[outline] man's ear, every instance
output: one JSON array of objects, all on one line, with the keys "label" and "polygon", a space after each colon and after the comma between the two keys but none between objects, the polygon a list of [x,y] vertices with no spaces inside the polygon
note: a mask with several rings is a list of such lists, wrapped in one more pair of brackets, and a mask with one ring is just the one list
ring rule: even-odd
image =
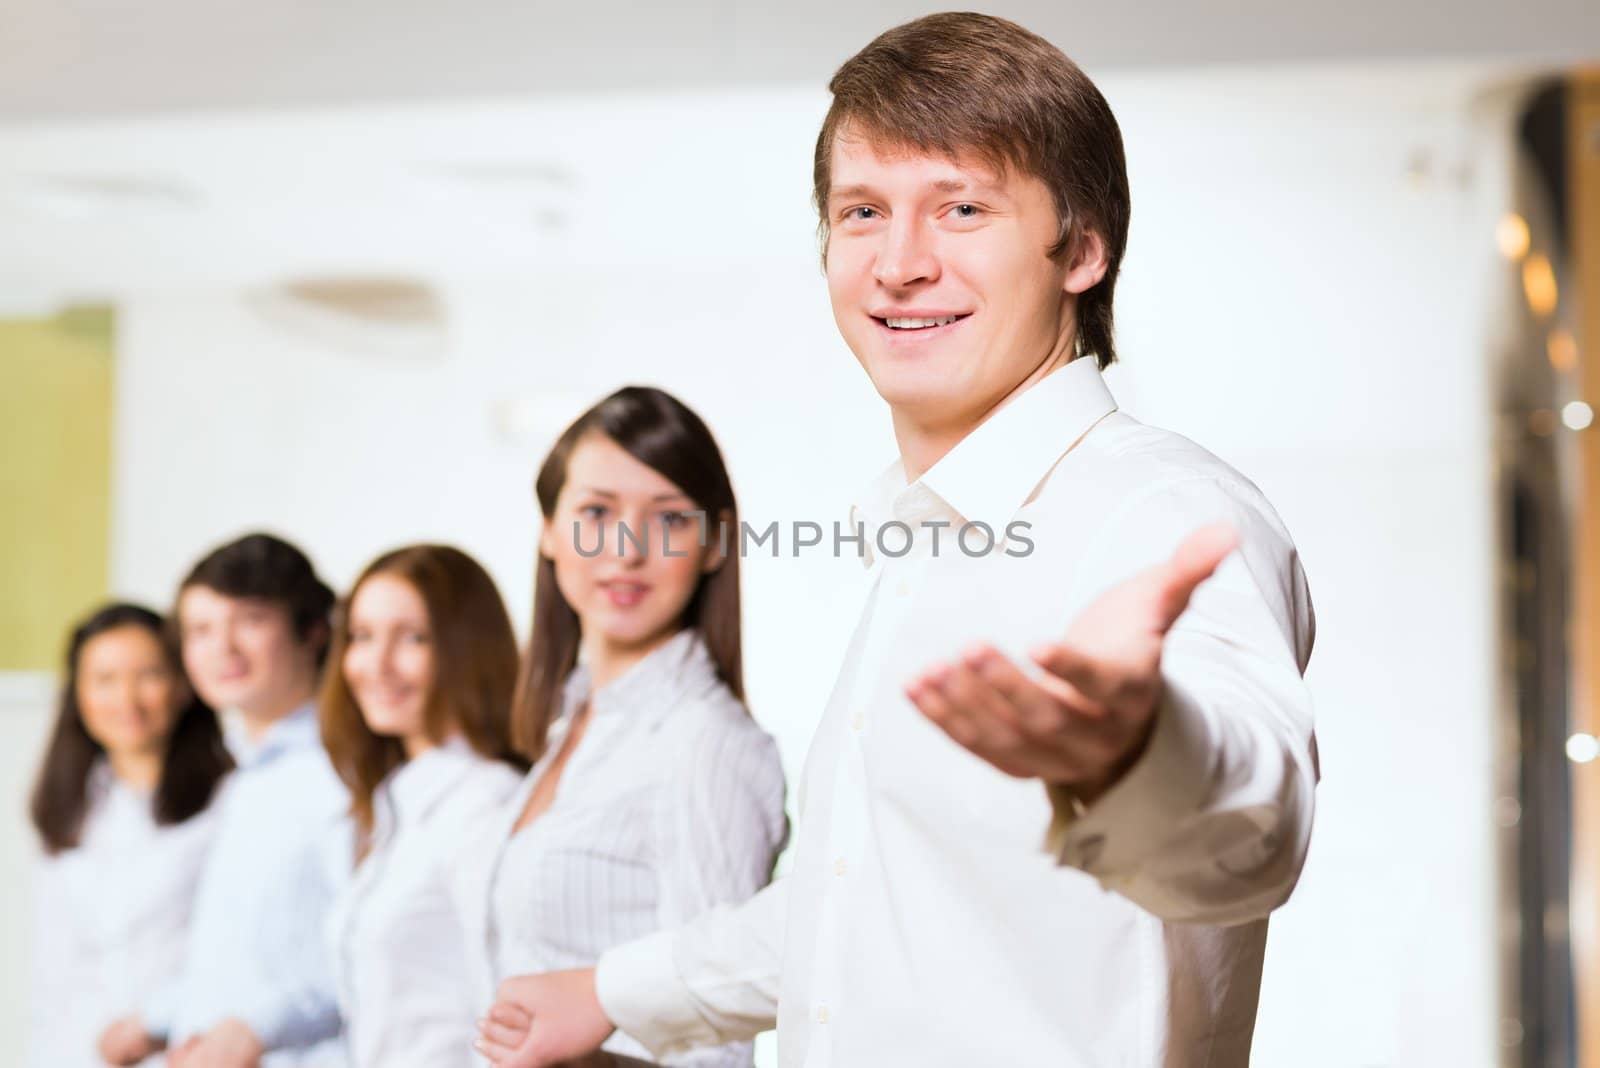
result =
[{"label": "man's ear", "polygon": [[306,635],[305,645],[313,651],[315,655],[319,659],[327,654],[331,645],[332,629],[329,623],[323,620],[317,620]]},{"label": "man's ear", "polygon": [[1063,282],[1063,288],[1068,294],[1079,295],[1091,288],[1102,280],[1109,266],[1108,254],[1105,242],[1099,233],[1092,229],[1084,229],[1078,236],[1072,254],[1071,264]]}]

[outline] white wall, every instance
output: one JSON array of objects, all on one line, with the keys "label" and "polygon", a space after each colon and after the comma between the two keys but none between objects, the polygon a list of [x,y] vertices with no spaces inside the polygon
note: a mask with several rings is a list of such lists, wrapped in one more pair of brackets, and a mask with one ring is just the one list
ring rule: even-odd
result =
[{"label": "white wall", "polygon": [[[1489,790],[1494,591],[1488,329],[1478,297],[1498,281],[1490,237],[1498,193],[1497,149],[1474,123],[1469,72],[1254,71],[1102,80],[1127,136],[1135,205],[1132,243],[1118,302],[1123,359],[1110,378],[1127,411],[1193,436],[1252,476],[1278,505],[1303,551],[1321,626],[1312,669],[1324,771],[1314,845],[1300,889],[1273,923],[1257,1040],[1257,1064],[1336,1067],[1497,1064]],[[119,338],[114,575],[119,592],[164,603],[183,568],[211,542],[262,525],[299,539],[339,585],[380,549],[423,537],[454,541],[490,565],[520,622],[527,619],[535,516],[530,483],[546,441],[563,419],[614,386],[637,380],[669,387],[705,414],[727,451],[747,519],[834,519],[852,490],[893,455],[885,412],[834,331],[810,241],[803,180],[723,197],[718,178],[804,168],[818,95],[740,96],[741,123],[697,145],[633,256],[618,255],[442,278],[451,339],[442,362],[388,366],[284,336],[258,318],[234,287],[127,293]],[[817,557],[747,561],[749,682],[756,715],[779,736],[793,778],[844,639],[836,608],[858,564]],[[544,426],[516,442],[497,435],[493,413],[516,399],[551,413]],[[699,245],[738,246],[740,227],[754,235],[735,256],[707,256]],[[593,109],[669,108],[616,97]],[[653,196],[653,172],[641,168],[633,196]],[[19,979],[12,964],[0,1006],[14,1005]],[[680,119],[702,130],[705,100]]]}]

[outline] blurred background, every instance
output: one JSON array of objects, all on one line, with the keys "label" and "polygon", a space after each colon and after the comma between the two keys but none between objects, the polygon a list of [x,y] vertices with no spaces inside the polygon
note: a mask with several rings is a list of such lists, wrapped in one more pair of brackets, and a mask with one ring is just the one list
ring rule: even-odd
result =
[{"label": "blurred background", "polygon": [[[834,330],[819,269],[809,161],[832,70],[880,30],[933,9],[891,0],[778,5],[719,0],[674,4],[167,2],[0,0],[0,756],[7,806],[0,822],[0,1066],[21,1049],[31,835],[22,810],[50,712],[66,623],[113,593],[166,608],[182,571],[213,543],[261,527],[300,542],[339,588],[380,550],[420,539],[451,541],[487,563],[525,629],[537,525],[531,478],[552,437],[587,404],[625,382],[667,387],[705,415],[722,442],[749,522],[843,519],[853,491],[895,454],[885,411]],[[1098,80],[1123,125],[1135,208],[1118,314],[1122,362],[1108,377],[1126,411],[1195,438],[1253,478],[1279,508],[1302,550],[1321,623],[1311,678],[1324,768],[1313,847],[1296,897],[1273,919],[1254,1058],[1259,1066],[1600,1066],[1600,671],[1600,438],[1600,121],[1600,5],[1591,0],[1282,2],[1065,4],[1033,0],[987,7],[1051,38]],[[747,672],[755,715],[778,736],[794,783],[845,638],[836,614],[860,564],[818,555],[746,561]]]}]

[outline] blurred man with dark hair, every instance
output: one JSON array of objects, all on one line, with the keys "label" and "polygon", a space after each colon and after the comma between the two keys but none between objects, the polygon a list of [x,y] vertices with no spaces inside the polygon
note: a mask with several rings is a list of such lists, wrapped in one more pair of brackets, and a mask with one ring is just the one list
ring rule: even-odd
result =
[{"label": "blurred man with dark hair", "polygon": [[185,668],[205,701],[232,715],[226,738],[239,767],[225,791],[219,831],[199,886],[184,973],[173,987],[154,992],[141,1015],[113,1024],[101,1047],[114,1064],[121,1049],[138,1050],[139,1038],[168,1044],[170,1068],[240,1068],[337,1063],[336,1038],[340,1024],[322,927],[339,871],[348,870],[349,856],[337,856],[348,796],[322,749],[314,697],[328,643],[334,596],[301,550],[271,535],[253,534],[216,549],[196,564],[180,586],[175,615]]}]

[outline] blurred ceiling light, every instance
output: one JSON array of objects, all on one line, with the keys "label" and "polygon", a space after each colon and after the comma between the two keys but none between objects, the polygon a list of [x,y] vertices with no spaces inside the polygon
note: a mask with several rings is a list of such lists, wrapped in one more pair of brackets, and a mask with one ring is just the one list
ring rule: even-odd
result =
[{"label": "blurred ceiling light", "polygon": [[1586,733],[1575,733],[1568,738],[1565,748],[1566,755],[1570,761],[1580,764],[1586,764],[1595,760],[1600,754],[1600,741],[1590,734]]},{"label": "blurred ceiling light", "polygon": [[1576,368],[1578,354],[1576,340],[1571,332],[1562,328],[1558,328],[1550,332],[1547,341],[1547,353],[1551,367],[1558,372],[1570,372]]},{"label": "blurred ceiling light", "polygon": [[1529,429],[1536,437],[1548,437],[1554,434],[1560,425],[1560,418],[1554,410],[1541,408],[1531,411],[1528,417]]},{"label": "blurred ceiling light", "polygon": [[1570,429],[1575,431],[1587,429],[1593,422],[1594,413],[1590,405],[1580,400],[1574,400],[1563,406],[1561,416],[1563,424]]},{"label": "blurred ceiling light", "polygon": [[169,178],[123,175],[47,175],[31,178],[23,187],[25,201],[45,213],[61,218],[80,219],[123,213],[133,210],[186,210],[198,206],[203,199],[194,188]]},{"label": "blurred ceiling light", "polygon": [[1513,212],[1502,216],[1495,228],[1495,237],[1497,246],[1504,257],[1512,261],[1520,261],[1528,252],[1530,245],[1530,235],[1528,225],[1521,215]]},{"label": "blurred ceiling light", "polygon": [[1554,313],[1558,302],[1558,289],[1554,271],[1547,257],[1541,253],[1533,253],[1523,261],[1522,270],[1523,287],[1529,307],[1538,317],[1545,318]]},{"label": "blurred ceiling light", "polygon": [[441,358],[446,351],[445,312],[442,300],[427,282],[402,278],[353,278],[303,278],[249,294],[246,302],[275,329],[354,354],[404,362],[425,362]]}]

